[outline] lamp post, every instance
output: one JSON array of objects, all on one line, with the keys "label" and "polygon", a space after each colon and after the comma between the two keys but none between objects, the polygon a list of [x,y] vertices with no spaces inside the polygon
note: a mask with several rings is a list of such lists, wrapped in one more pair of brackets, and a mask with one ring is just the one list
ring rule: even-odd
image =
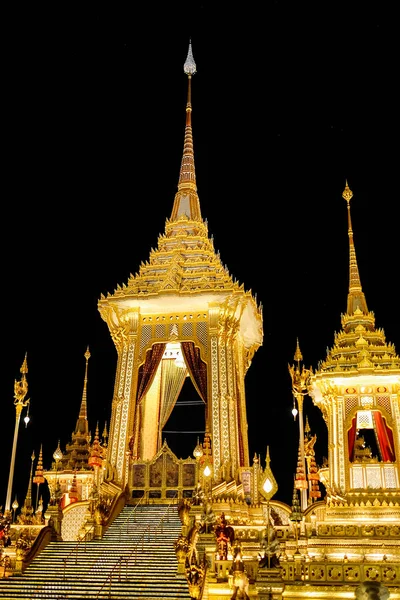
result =
[{"label": "lamp post", "polygon": [[199,441],[199,438],[197,438],[197,444],[193,451],[193,456],[195,457],[196,461],[196,483],[198,483],[199,479],[199,462],[203,455],[203,448]]},{"label": "lamp post", "polygon": [[273,496],[278,490],[278,486],[274,476],[270,467],[270,460],[269,447],[268,445],[266,456],[266,466],[259,487],[259,491],[266,501],[266,545],[267,563],[267,567],[270,568],[271,562],[271,556],[274,554],[271,542],[270,527],[270,501]]},{"label": "lamp post", "polygon": [[300,489],[301,501],[301,508],[303,511],[307,508],[308,502],[307,492],[308,490],[308,485],[306,477],[306,466],[304,442],[304,432],[303,409],[304,396],[308,394],[308,387],[310,379],[312,373],[311,369],[300,368],[300,363],[303,359],[299,346],[298,339],[294,359],[298,365],[289,366],[289,370],[292,380],[292,390],[294,398],[294,404],[292,412],[295,420],[298,414],[299,432],[299,458],[298,473],[299,477],[296,480],[296,487]]},{"label": "lamp post", "polygon": [[19,504],[17,500],[17,497],[16,495],[14,502],[12,504],[13,517],[12,522],[15,523],[15,515],[17,508],[18,510]]},{"label": "lamp post", "polygon": [[204,500],[207,504],[212,496],[212,464],[211,443],[209,434],[206,428],[203,449],[203,453],[200,459],[202,472],[201,473],[204,485],[203,484],[204,494]]},{"label": "lamp post", "polygon": [[[26,399],[26,395],[28,390],[28,383],[26,377],[28,371],[27,364],[27,356],[26,354],[20,370],[22,376],[20,381],[15,380],[14,387],[14,403],[16,411],[16,415],[14,433],[12,452],[11,459],[5,507],[5,512],[11,513],[11,499],[15,464],[16,452],[20,419],[23,408],[29,405],[29,399]],[[29,421],[28,414],[25,421],[26,426]]]}]

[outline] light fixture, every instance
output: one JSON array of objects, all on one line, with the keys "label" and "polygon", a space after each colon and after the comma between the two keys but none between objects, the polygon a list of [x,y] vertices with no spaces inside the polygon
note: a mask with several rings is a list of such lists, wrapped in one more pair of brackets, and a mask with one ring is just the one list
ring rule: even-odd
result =
[{"label": "light fixture", "polygon": [[269,446],[267,447],[266,462],[266,466],[264,471],[264,475],[261,480],[259,486],[259,490],[261,494],[268,502],[276,492],[278,488],[277,483],[270,467],[270,463]]},{"label": "light fixture", "polygon": [[297,418],[298,411],[294,403],[293,407],[292,411],[291,411],[295,421],[296,421],[296,416]]},{"label": "light fixture", "polygon": [[200,459],[203,455],[203,448],[201,444],[199,442],[199,438],[197,438],[197,444],[193,451],[193,455],[197,460]]},{"label": "light fixture", "polygon": [[13,517],[13,524],[15,521],[15,513],[17,509],[19,506],[19,504],[17,500],[17,496],[16,495],[14,502],[12,503]]},{"label": "light fixture", "polygon": [[27,413],[25,417],[24,418],[25,426],[26,428],[30,420],[29,413],[29,405],[28,403],[27,409]]},{"label": "light fixture", "polygon": [[209,477],[211,474],[211,470],[208,464],[207,464],[204,469],[203,473],[205,477]]},{"label": "light fixture", "polygon": [[268,494],[270,493],[273,487],[273,485],[270,479],[268,477],[264,482],[263,486],[262,486],[265,492]]}]

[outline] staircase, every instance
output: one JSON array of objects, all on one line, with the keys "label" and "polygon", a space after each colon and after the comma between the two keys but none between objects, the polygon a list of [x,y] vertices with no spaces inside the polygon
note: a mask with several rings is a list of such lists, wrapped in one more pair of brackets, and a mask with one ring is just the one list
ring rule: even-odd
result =
[{"label": "staircase", "polygon": [[0,580],[0,599],[7,600],[18,598],[25,600],[48,599],[72,599],[81,600],[88,599],[137,600],[190,599],[188,585],[185,575],[177,575],[178,564],[173,545],[181,533],[181,524],[176,505],[138,505],[134,507],[126,505],[101,539],[87,542],[50,542],[26,569],[22,577],[12,577]]}]

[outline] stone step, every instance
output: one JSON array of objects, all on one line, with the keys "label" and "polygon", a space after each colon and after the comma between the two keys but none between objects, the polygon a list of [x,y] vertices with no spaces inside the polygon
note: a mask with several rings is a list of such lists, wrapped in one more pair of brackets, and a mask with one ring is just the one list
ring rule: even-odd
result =
[{"label": "stone step", "polygon": [[[51,542],[29,566],[21,577],[14,577],[0,580],[0,599],[9,600],[20,598],[27,600],[52,599],[56,600],[69,599],[76,600],[110,598],[114,600],[136,599],[157,600],[167,600],[190,599],[186,578],[177,572],[177,561],[174,548],[174,544],[181,532],[181,524],[176,508],[168,514],[168,519],[160,523],[161,518],[165,517],[166,507],[125,507],[114,521],[102,539],[79,544],[75,542]],[[113,568],[114,572],[111,584],[109,579]],[[143,532],[150,529],[149,535]],[[131,520],[135,517],[135,525]],[[158,532],[154,532],[158,525]]]}]

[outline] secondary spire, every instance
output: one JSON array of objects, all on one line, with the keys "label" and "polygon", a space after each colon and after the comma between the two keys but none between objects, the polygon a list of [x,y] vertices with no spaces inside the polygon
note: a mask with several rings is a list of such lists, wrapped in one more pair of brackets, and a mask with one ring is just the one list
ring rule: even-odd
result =
[{"label": "secondary spire", "polygon": [[342,197],[347,201],[348,224],[349,248],[349,289],[347,305],[347,314],[353,315],[358,308],[364,315],[368,314],[368,310],[366,300],[362,288],[359,273],[354,243],[350,207],[350,201],[353,195],[346,180],[346,185],[342,195]]}]

